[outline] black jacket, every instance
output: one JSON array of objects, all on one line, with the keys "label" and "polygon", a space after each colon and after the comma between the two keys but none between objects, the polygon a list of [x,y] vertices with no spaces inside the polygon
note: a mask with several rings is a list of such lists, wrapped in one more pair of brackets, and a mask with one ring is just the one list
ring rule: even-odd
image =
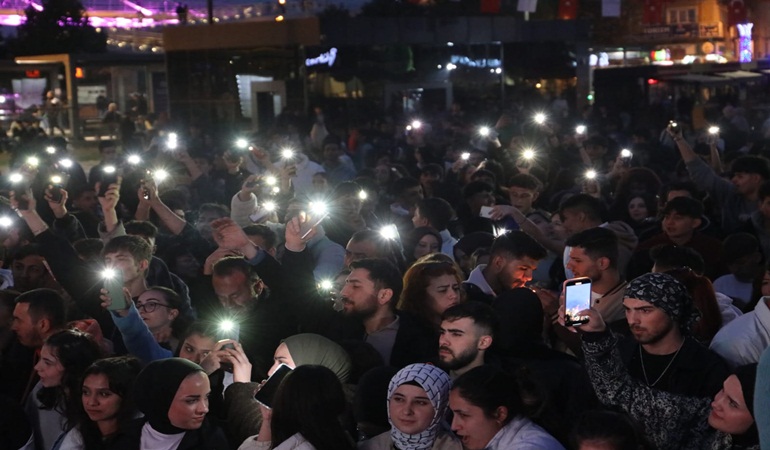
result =
[{"label": "black jacket", "polygon": [[[199,429],[187,431],[176,450],[229,450],[230,447],[224,434],[220,428],[212,425],[207,418]],[[141,441],[142,428],[146,422],[144,418],[134,420],[127,428],[126,432],[114,441],[109,447],[110,450],[139,450]]]}]

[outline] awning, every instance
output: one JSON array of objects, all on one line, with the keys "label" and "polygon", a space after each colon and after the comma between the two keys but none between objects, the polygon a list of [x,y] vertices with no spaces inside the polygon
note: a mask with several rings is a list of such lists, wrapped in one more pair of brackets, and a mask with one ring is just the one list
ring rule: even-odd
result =
[{"label": "awning", "polygon": [[745,80],[759,78],[763,76],[759,73],[747,71],[730,71],[728,72],[721,72],[716,75],[732,79],[743,79]]}]

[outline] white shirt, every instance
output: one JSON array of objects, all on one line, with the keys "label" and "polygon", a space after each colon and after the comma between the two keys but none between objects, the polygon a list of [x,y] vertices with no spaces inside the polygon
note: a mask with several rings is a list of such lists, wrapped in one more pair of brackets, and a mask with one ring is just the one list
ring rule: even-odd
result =
[{"label": "white shirt", "polygon": [[770,346],[770,311],[766,301],[770,301],[770,297],[763,297],[757,304],[754,310],[735,319],[721,329],[714,337],[711,343],[710,348],[726,360],[727,364],[734,368],[743,365],[758,362],[763,350]]},{"label": "white shirt", "polygon": [[738,303],[738,307],[742,307],[749,303],[751,299],[753,288],[752,283],[745,283],[740,281],[732,274],[727,274],[716,279],[713,283],[714,289],[716,292],[720,292],[734,299],[734,303]]},{"label": "white shirt", "polygon": [[458,240],[453,237],[447,229],[440,231],[440,235],[442,239],[441,253],[445,254],[449,256],[454,260],[454,256],[453,249]]},{"label": "white shirt", "polygon": [[480,290],[486,294],[491,296],[496,297],[496,294],[486,280],[483,274],[483,269],[488,265],[484,264],[481,264],[474,268],[466,282],[472,284],[476,285]]}]

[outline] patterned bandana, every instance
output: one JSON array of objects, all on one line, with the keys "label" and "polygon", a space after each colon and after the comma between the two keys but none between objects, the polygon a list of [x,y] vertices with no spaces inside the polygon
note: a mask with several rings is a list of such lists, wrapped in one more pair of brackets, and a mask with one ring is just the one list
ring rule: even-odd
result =
[{"label": "patterned bandana", "polygon": [[633,298],[648,302],[661,309],[674,321],[678,324],[683,334],[690,334],[692,327],[700,317],[700,313],[694,306],[693,301],[686,287],[671,275],[663,273],[647,273],[631,281],[626,288],[624,298]]},{"label": "patterned bandana", "polygon": [[[400,370],[390,381],[387,394],[388,404],[388,419],[391,426],[391,437],[396,447],[401,450],[426,450],[432,448],[448,403],[449,392],[451,387],[451,379],[445,372],[438,367],[426,364],[412,364]],[[389,403],[391,398],[398,387],[407,382],[416,382],[424,389],[435,411],[433,419],[428,427],[419,434],[406,434],[397,429],[390,417]]]}]

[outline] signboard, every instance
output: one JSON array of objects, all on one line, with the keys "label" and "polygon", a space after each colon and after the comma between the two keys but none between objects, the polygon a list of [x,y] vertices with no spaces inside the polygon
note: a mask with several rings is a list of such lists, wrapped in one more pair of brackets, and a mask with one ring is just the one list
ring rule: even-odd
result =
[{"label": "signboard", "polygon": [[306,67],[322,66],[326,66],[330,68],[333,66],[337,58],[338,48],[332,47],[327,51],[322,53],[316,57],[306,58],[305,63]]},{"label": "signboard", "polygon": [[651,39],[680,38],[719,38],[723,36],[720,23],[713,23],[697,24],[693,23],[691,24],[661,25],[647,26],[642,29],[642,33],[643,37]]},{"label": "signboard", "polygon": [[97,104],[96,100],[98,96],[102,95],[106,97],[107,95],[107,89],[106,85],[93,85],[89,86],[77,86],[77,97],[79,105]]}]

